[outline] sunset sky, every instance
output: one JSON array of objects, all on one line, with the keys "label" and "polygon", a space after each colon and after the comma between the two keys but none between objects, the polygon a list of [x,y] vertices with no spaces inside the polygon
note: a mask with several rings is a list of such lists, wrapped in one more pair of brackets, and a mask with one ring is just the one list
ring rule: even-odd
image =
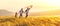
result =
[{"label": "sunset sky", "polygon": [[29,12],[42,12],[49,11],[53,11],[60,10],[60,0],[0,0],[0,9],[6,9],[6,10],[15,12],[20,10],[20,8],[24,8],[30,5],[33,5],[33,8],[29,10],[31,11]]}]

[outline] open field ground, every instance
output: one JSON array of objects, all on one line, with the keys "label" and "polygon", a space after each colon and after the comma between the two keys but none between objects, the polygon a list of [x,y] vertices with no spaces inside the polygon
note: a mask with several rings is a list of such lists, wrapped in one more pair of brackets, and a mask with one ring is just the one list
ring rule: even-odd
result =
[{"label": "open field ground", "polygon": [[34,17],[34,16],[26,18],[22,17],[20,18],[16,18],[12,16],[0,16],[0,26],[60,26],[60,17],[40,17],[38,16]]}]

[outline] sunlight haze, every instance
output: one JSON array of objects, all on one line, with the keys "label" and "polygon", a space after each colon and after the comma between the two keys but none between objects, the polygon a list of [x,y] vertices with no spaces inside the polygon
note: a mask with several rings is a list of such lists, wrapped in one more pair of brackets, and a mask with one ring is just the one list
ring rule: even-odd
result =
[{"label": "sunlight haze", "polygon": [[23,8],[31,4],[32,6],[33,4],[33,9],[30,10],[33,11],[34,10],[35,11],[39,10],[38,11],[42,10],[43,11],[51,10],[54,9],[52,10],[58,9],[56,10],[60,9],[60,0],[0,0],[0,9],[4,9],[15,12],[16,11],[20,10],[20,8]]},{"label": "sunlight haze", "polygon": [[34,6],[30,9],[30,12],[41,12],[52,11],[50,12],[60,10],[60,0],[0,0],[0,9],[3,9],[14,12],[18,12],[21,8],[25,8],[23,9],[25,10],[27,6],[32,5]]}]

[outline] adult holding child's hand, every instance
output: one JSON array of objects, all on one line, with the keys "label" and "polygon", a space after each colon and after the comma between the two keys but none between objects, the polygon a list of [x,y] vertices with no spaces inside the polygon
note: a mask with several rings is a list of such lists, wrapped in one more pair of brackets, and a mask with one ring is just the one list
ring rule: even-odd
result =
[{"label": "adult holding child's hand", "polygon": [[32,6],[31,4],[30,7],[29,5],[25,11],[26,15],[25,17],[29,16],[28,15],[29,10],[33,7]]}]

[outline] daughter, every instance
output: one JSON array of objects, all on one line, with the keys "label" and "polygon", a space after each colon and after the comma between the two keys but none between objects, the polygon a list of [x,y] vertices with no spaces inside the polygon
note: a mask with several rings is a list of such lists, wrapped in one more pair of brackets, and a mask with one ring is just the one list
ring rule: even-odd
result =
[{"label": "daughter", "polygon": [[17,14],[18,15],[16,11],[15,16],[15,18],[17,18]]}]

